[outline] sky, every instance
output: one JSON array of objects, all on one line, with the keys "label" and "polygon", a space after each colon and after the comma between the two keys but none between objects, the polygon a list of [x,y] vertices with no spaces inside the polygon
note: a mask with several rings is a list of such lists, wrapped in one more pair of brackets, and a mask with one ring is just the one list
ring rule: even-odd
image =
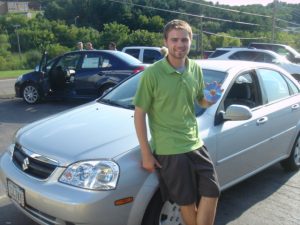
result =
[{"label": "sky", "polygon": [[[259,4],[266,5],[274,1],[272,0],[206,0],[206,1],[215,3],[218,2],[219,2],[219,4],[225,5],[238,6],[242,5]],[[300,0],[279,0],[279,2],[285,2],[291,4],[300,4]]]}]

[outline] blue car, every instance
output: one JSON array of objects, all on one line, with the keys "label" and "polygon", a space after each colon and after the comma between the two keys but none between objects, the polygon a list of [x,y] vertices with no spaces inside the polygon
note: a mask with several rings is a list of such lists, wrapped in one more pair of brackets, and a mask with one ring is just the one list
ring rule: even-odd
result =
[{"label": "blue car", "polygon": [[40,64],[36,67],[34,71],[20,76],[16,81],[15,88],[16,97],[22,98],[29,104],[34,104],[43,99],[94,99],[102,95],[107,90],[132,75],[136,74],[145,68],[146,65],[141,62],[137,59],[125,53],[117,51],[101,50],[88,50],[86,51],[75,51],[69,52],[48,61],[46,52],[42,58]]}]

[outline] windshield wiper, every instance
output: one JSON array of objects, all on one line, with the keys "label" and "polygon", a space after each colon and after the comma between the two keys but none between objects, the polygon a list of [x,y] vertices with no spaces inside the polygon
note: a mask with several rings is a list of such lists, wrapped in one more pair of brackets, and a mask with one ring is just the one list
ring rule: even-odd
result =
[{"label": "windshield wiper", "polygon": [[114,106],[120,107],[128,109],[134,109],[134,106],[132,105],[124,105],[119,103],[115,101],[113,101],[109,99],[101,99],[98,101],[109,105]]}]

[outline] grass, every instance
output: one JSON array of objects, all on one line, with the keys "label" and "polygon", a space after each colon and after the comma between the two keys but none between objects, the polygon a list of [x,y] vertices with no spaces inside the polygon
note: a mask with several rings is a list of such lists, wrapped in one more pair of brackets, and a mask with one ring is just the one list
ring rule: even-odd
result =
[{"label": "grass", "polygon": [[16,78],[21,75],[28,72],[32,71],[32,69],[30,70],[20,70],[4,71],[0,71],[0,79],[3,79]]}]

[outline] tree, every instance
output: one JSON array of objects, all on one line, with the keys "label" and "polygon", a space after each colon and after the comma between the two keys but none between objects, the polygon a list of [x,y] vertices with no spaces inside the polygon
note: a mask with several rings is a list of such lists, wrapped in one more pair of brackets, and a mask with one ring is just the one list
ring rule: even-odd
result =
[{"label": "tree", "polygon": [[119,24],[115,22],[112,23],[104,24],[104,28],[100,36],[100,44],[101,44],[103,48],[107,48],[108,44],[112,41],[116,43],[117,45],[122,47],[127,41],[129,32],[130,32],[129,28],[125,25]]}]

